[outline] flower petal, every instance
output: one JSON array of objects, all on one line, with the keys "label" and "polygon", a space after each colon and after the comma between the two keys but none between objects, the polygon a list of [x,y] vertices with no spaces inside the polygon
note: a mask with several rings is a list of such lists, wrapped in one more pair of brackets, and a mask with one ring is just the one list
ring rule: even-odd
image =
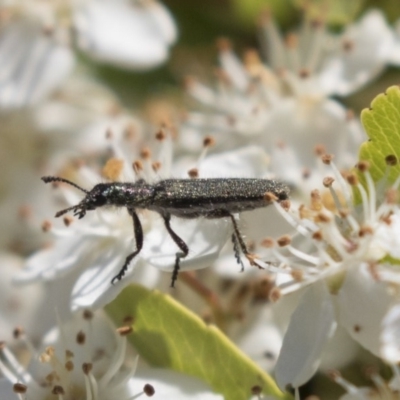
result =
[{"label": "flower petal", "polygon": [[283,390],[289,385],[295,388],[299,387],[310,379],[318,368],[323,349],[336,327],[336,323],[334,319],[334,311],[331,298],[326,288],[324,283],[319,282],[308,288],[291,318],[288,329],[283,340],[282,349],[277,362],[275,371],[278,384]]},{"label": "flower petal", "polygon": [[67,45],[60,44],[52,34],[46,34],[39,25],[27,20],[22,20],[10,23],[1,33],[0,46],[0,57],[2,61],[0,69],[0,107],[7,109],[33,105],[41,100],[59,86],[71,71],[74,64],[74,56],[70,49]]},{"label": "flower petal", "polygon": [[375,280],[366,264],[362,264],[358,266],[348,270],[345,280],[337,296],[339,319],[341,325],[345,327],[351,336],[363,346],[374,354],[380,356],[381,345],[380,341],[382,326],[382,320],[392,304],[394,300],[390,295],[387,284]]},{"label": "flower petal", "polygon": [[[191,270],[203,268],[209,266],[218,257],[219,253],[226,242],[229,234],[232,229],[230,220],[224,218],[211,220],[202,218],[191,220],[185,220],[172,218],[171,223],[171,227],[176,233],[187,245],[189,249],[189,253],[187,257],[181,259],[181,270]],[[147,235],[142,252],[143,258],[147,260],[152,265],[163,270],[172,271],[175,264],[176,253],[181,252],[179,248],[167,232],[161,219],[159,223],[155,223],[151,230]]]},{"label": "flower petal", "polygon": [[78,36],[78,45],[91,56],[95,59],[125,68],[134,69],[151,68],[165,61],[168,55],[168,47],[176,40],[176,31],[172,18],[163,6],[154,2],[147,5],[121,0],[114,1],[105,0],[85,2],[75,13],[75,25]]}]

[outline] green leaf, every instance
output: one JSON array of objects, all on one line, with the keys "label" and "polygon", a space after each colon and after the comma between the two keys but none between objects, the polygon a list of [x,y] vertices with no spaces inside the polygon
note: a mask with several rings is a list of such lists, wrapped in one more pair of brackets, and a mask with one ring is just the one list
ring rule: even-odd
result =
[{"label": "green leaf", "polygon": [[262,387],[263,393],[279,399],[292,397],[280,391],[273,379],[236,348],[232,342],[214,326],[207,325],[197,316],[169,296],[158,291],[151,291],[139,285],[131,285],[124,290],[115,301],[105,308],[108,313],[117,325],[126,325],[126,321],[132,318],[133,333],[128,337],[141,356],[154,366],[167,368],[182,372],[199,378],[208,383],[215,392],[223,394],[226,399],[235,400],[247,399],[251,397],[251,388],[255,386]]},{"label": "green leaf", "polygon": [[[370,162],[370,173],[375,183],[380,181],[384,176],[388,168],[385,161],[385,157],[389,155],[395,155],[400,161],[400,89],[397,85],[388,88],[385,94],[380,94],[372,101],[370,109],[364,109],[361,114],[361,120],[364,127],[370,140],[361,144],[359,155],[359,160],[365,160]],[[390,168],[387,180],[389,184],[393,183],[400,174],[400,164]],[[364,182],[363,176],[359,173],[360,181]]]},{"label": "green leaf", "polygon": [[352,22],[361,9],[365,0],[310,0],[293,0],[294,4],[302,9],[307,10],[307,14],[309,18],[320,19],[322,15],[328,23],[334,25],[344,25]]}]

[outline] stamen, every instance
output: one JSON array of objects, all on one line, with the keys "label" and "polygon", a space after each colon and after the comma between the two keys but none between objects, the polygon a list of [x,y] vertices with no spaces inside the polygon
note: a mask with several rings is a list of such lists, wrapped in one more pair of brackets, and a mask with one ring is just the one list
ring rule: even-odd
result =
[{"label": "stamen", "polygon": [[214,91],[209,87],[202,84],[192,77],[187,77],[185,80],[185,87],[189,94],[200,103],[207,105],[211,107],[219,107],[218,102]]},{"label": "stamen", "polygon": [[285,67],[286,64],[285,59],[285,45],[282,37],[276,25],[274,20],[268,11],[265,11],[260,21],[260,25],[261,29],[260,36],[261,48],[265,56],[269,63],[275,71]]},{"label": "stamen", "polygon": [[99,381],[99,385],[104,387],[110,382],[113,377],[123,364],[125,358],[126,348],[126,337],[122,336],[116,335],[117,348],[113,355],[112,359],[109,362],[107,371],[105,372],[103,376]]},{"label": "stamen", "polygon": [[0,342],[0,370],[9,381],[13,382],[18,381],[24,384],[28,384],[32,379],[30,375],[22,365],[18,361],[14,356],[10,350],[9,350],[4,342]]},{"label": "stamen", "polygon": [[312,21],[311,24],[312,34],[309,39],[308,44],[308,49],[310,50],[307,56],[304,61],[308,62],[303,66],[310,71],[310,73],[314,73],[320,63],[322,50],[325,43],[325,39],[324,35],[325,31],[325,26],[322,20]]},{"label": "stamen", "polygon": [[355,397],[360,399],[361,400],[365,400],[366,398],[365,394],[358,388],[342,377],[339,371],[332,371],[328,374],[330,378],[344,389],[350,397]]},{"label": "stamen", "polygon": [[285,41],[288,57],[288,62],[290,63],[289,68],[293,71],[298,71],[302,68],[301,63],[299,56],[298,40],[298,36],[297,35],[293,33],[289,33],[286,37]]},{"label": "stamen", "polygon": [[241,91],[245,91],[249,87],[250,81],[247,72],[244,68],[242,64],[233,52],[232,47],[229,41],[225,39],[219,39],[217,43],[219,50],[219,61],[224,71],[227,75],[231,83],[233,83],[234,87]]}]

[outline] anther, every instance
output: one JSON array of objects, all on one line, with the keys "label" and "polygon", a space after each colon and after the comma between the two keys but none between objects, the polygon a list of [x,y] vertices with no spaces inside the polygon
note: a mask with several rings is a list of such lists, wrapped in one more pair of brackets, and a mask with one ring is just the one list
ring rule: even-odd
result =
[{"label": "anther", "polygon": [[360,172],[366,172],[370,167],[370,163],[368,161],[362,160],[364,161],[359,161],[356,166]]},{"label": "anther", "polygon": [[29,219],[32,215],[33,214],[32,209],[29,205],[22,205],[18,210],[18,218],[25,220]]},{"label": "anther", "polygon": [[319,241],[323,240],[323,236],[321,231],[317,231],[312,234],[312,238],[317,241]]},{"label": "anther", "polygon": [[277,239],[277,243],[280,247],[284,247],[291,244],[291,239],[289,235],[284,235]]},{"label": "anther", "polygon": [[161,168],[162,166],[161,162],[157,161],[156,161],[151,164],[153,165],[151,165],[154,172],[158,172]]},{"label": "anther", "polygon": [[258,385],[256,385],[252,387],[251,390],[252,395],[258,396],[259,395],[262,393],[262,387]]},{"label": "anther", "polygon": [[221,37],[217,39],[216,44],[217,48],[220,52],[231,51],[232,49],[232,44],[230,40],[228,38],[224,37]]},{"label": "anther", "polygon": [[133,168],[136,173],[141,173],[139,172],[143,171],[143,165],[141,161],[139,160],[137,160],[133,162],[132,165]]},{"label": "anther", "polygon": [[90,373],[92,371],[93,367],[94,366],[90,363],[83,363],[82,365],[82,369],[83,371],[86,375]]},{"label": "anther", "polygon": [[74,363],[71,360],[67,361],[64,365],[65,369],[70,372],[74,370]]},{"label": "anther", "polygon": [[271,290],[269,298],[271,302],[277,302],[282,296],[281,290],[277,287],[275,287]]},{"label": "anther", "polygon": [[49,220],[45,220],[45,222],[44,220],[41,226],[41,228],[43,232],[47,232],[51,230],[52,226],[51,222]]},{"label": "anther", "polygon": [[63,218],[63,222],[66,227],[70,226],[74,220],[74,218],[70,216],[66,216]]},{"label": "anther", "polygon": [[304,275],[302,271],[300,270],[296,270],[292,269],[290,275],[291,273],[292,278],[297,282],[299,282],[303,281]]},{"label": "anther", "polygon": [[268,237],[268,238],[263,239],[261,242],[261,246],[267,248],[273,248],[275,246],[275,242],[273,238]]},{"label": "anther", "polygon": [[385,157],[385,161],[388,166],[396,166],[398,162],[398,160],[396,156],[394,155],[389,155]]},{"label": "anther", "polygon": [[359,230],[359,237],[364,237],[368,235],[372,235],[374,232],[373,228],[371,226],[365,225],[363,226],[361,226]]},{"label": "anther", "polygon": [[117,328],[116,331],[120,336],[126,336],[130,334],[133,330],[132,326],[124,326]]},{"label": "anther", "polygon": [[74,353],[70,350],[67,349],[65,352],[65,356],[67,360],[68,358],[68,360],[74,358]]},{"label": "anther", "polygon": [[147,147],[143,148],[140,152],[140,157],[145,160],[147,160],[151,158],[151,150]]},{"label": "anther", "polygon": [[334,181],[334,178],[332,177],[325,177],[323,180],[323,185],[328,188],[329,187],[331,187]]},{"label": "anther", "polygon": [[15,339],[19,339],[25,332],[23,328],[19,326],[17,327],[15,327],[13,331],[13,338]]},{"label": "anther", "polygon": [[86,340],[86,336],[84,332],[82,331],[81,331],[77,333],[76,338],[76,342],[77,344],[82,345],[84,344]]},{"label": "anther", "polygon": [[193,179],[194,179],[199,177],[199,172],[198,168],[193,168],[189,170],[188,169],[188,173],[187,171],[189,177]]},{"label": "anther", "polygon": [[349,173],[346,177],[346,179],[349,184],[349,185],[354,186],[358,185],[359,182],[357,176],[355,174]]},{"label": "anther", "polygon": [[264,195],[264,200],[268,201],[266,202],[271,202],[279,200],[278,199],[278,197],[274,194],[271,192],[266,192]]},{"label": "anther", "polygon": [[27,391],[27,386],[21,383],[16,383],[13,385],[13,389],[14,393],[21,394],[25,394]]},{"label": "anther", "polygon": [[327,214],[323,212],[321,212],[317,214],[315,218],[315,222],[320,223],[329,223],[331,221],[331,217]]},{"label": "anther", "polygon": [[291,206],[291,202],[288,200],[284,200],[279,203],[282,208],[286,211],[289,211]]},{"label": "anther", "polygon": [[331,165],[330,164],[332,161],[334,157],[332,156],[334,155],[327,154],[323,154],[321,157],[322,162],[327,165]]},{"label": "anther", "polygon": [[215,139],[211,136],[206,136],[203,140],[203,146],[206,147],[211,147],[215,145]]},{"label": "anther", "polygon": [[94,314],[91,310],[87,309],[86,309],[82,311],[84,312],[83,313],[82,315],[84,320],[92,320],[94,316]]},{"label": "anther", "polygon": [[62,386],[58,385],[57,385],[55,386],[54,386],[52,391],[50,392],[53,394],[57,395],[61,395],[65,394],[64,388]]},{"label": "anther", "polygon": [[155,393],[155,391],[154,387],[150,384],[145,384],[144,388],[143,386],[143,391],[148,397],[152,397]]},{"label": "anther", "polygon": [[322,155],[326,154],[326,149],[324,145],[320,144],[319,144],[314,147],[314,152],[317,156],[321,157]]}]

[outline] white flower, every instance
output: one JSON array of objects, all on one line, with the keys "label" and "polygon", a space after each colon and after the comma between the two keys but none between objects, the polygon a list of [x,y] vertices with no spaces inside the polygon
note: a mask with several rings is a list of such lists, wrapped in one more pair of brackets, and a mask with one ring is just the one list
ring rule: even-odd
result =
[{"label": "white flower", "polygon": [[[132,219],[125,210],[104,209],[88,213],[83,220],[75,221],[67,216],[64,221],[68,227],[50,229],[56,238],[54,244],[36,253],[27,260],[26,268],[17,279],[20,282],[64,280],[66,276],[74,277],[67,282],[72,281],[72,309],[87,307],[99,307],[109,302],[127,285],[133,280],[151,287],[155,286],[160,278],[156,269],[152,269],[148,264],[155,266],[160,270],[173,271],[178,247],[165,229],[164,221],[157,214],[144,210],[139,217],[144,233],[144,245],[140,253],[131,261],[123,279],[112,285],[111,281],[120,271],[128,254],[134,251]],[[189,249],[189,255],[181,260],[181,271],[203,268],[210,265],[218,256],[232,230],[232,222],[228,219],[207,219],[203,218],[186,220],[173,217],[171,225],[176,234],[184,240]],[[171,145],[170,138],[161,133],[159,154],[151,158],[148,150],[142,154],[144,158],[135,164],[139,177],[150,183],[169,176],[171,161]],[[258,161],[260,150],[254,149],[250,151],[239,151],[235,157],[229,153],[221,155],[210,170],[210,176],[239,176],[260,168]],[[116,169],[122,181],[134,181],[136,176],[125,160],[124,151],[115,144],[114,153],[120,160],[114,160],[108,170],[113,170],[112,165],[116,163]],[[100,177],[83,168],[80,175],[86,175],[86,182],[81,185],[89,189],[99,181]],[[78,204],[82,195],[74,189],[66,186],[64,193],[71,205]],[[207,166],[201,167],[201,162],[198,168],[200,176],[207,176]],[[237,159],[242,154],[243,159]],[[246,154],[253,154],[252,158]]]},{"label": "white flower", "polygon": [[[375,78],[391,60],[398,47],[393,29],[387,25],[380,11],[372,10],[358,22],[349,26],[340,34],[329,33],[323,22],[306,18],[300,31],[288,35],[286,40],[282,38],[270,16],[265,18],[262,24],[261,40],[266,43],[263,49],[269,64],[264,64],[254,51],[247,52],[243,64],[233,52],[230,44],[224,40],[220,42],[219,58],[221,67],[216,87],[212,88],[193,79],[188,80],[187,90],[199,104],[198,110],[189,112],[184,122],[185,132],[181,143],[188,148],[204,133],[220,134],[227,133],[233,134],[228,142],[224,141],[224,146],[237,147],[250,140],[263,146],[271,155],[271,170],[281,177],[291,180],[301,187],[300,176],[313,168],[313,152],[316,145],[323,145],[328,153],[336,154],[339,167],[351,167],[349,154],[354,154],[362,138],[362,129],[341,104],[328,97],[334,95],[348,95]],[[290,171],[283,166],[282,159],[291,158]]]},{"label": "white flower", "polygon": [[0,285],[0,334],[1,340],[11,340],[13,331],[16,327],[23,326],[25,331],[29,332],[32,336],[40,335],[44,333],[43,329],[49,329],[47,318],[42,318],[41,323],[37,324],[37,313],[42,310],[42,305],[44,294],[44,288],[39,284],[33,285],[23,288],[17,288],[12,284],[12,280],[15,274],[19,272],[24,262],[22,258],[10,253],[0,252],[0,259],[1,276]]},{"label": "white flower", "polygon": [[44,26],[31,19],[24,20],[17,17],[15,21],[0,25],[0,55],[2,62],[0,69],[1,88],[0,93],[0,108],[4,110],[12,109],[35,104],[41,101],[50,93],[56,89],[69,74],[74,66],[74,57],[69,44],[63,36],[65,32],[46,31]]},{"label": "white flower", "polygon": [[64,168],[80,159],[84,159],[89,163],[96,159],[103,158],[110,152],[110,137],[128,151],[142,147],[143,136],[150,132],[150,127],[130,114],[126,113],[114,94],[98,83],[92,80],[86,75],[73,75],[60,86],[57,94],[49,97],[37,107],[0,114],[0,124],[2,128],[0,138],[0,157],[1,161],[0,178],[0,245],[16,248],[23,253],[31,252],[42,245],[45,239],[40,227],[43,218],[47,218],[54,204],[48,196],[43,196],[43,183],[40,179],[44,170],[54,171]]},{"label": "white flower", "polygon": [[78,35],[78,45],[93,58],[100,61],[130,69],[145,69],[156,66],[166,61],[169,51],[169,47],[175,42],[177,35],[176,28],[171,16],[165,7],[157,1],[101,0],[99,1],[87,1],[78,6],[75,15],[75,25]]},{"label": "white flower", "polygon": [[3,17],[0,23],[0,54],[2,61],[0,72],[1,87],[0,94],[0,108],[5,110],[35,105],[39,103],[56,89],[70,75],[75,63],[75,55],[72,45],[77,42],[78,47],[94,59],[113,65],[130,69],[143,69],[157,66],[167,59],[170,47],[175,41],[177,35],[175,25],[170,14],[164,6],[155,1],[103,0],[68,0],[61,2],[44,2],[37,0],[22,3],[16,0],[12,0],[2,6]]},{"label": "white flower", "polygon": [[[276,240],[282,249],[269,248],[278,261],[279,269],[271,265],[270,271],[277,275],[276,281],[280,290],[275,294],[276,298],[292,291],[302,289],[304,293],[300,304],[294,312],[283,342],[276,368],[277,381],[283,389],[288,384],[297,387],[309,380],[318,367],[323,350],[337,323],[344,327],[351,337],[377,356],[387,359],[384,350],[397,345],[394,334],[382,333],[385,315],[399,299],[391,287],[398,287],[399,276],[396,266],[382,260],[386,255],[395,258],[398,251],[398,241],[400,226],[397,222],[400,209],[394,199],[400,179],[388,190],[385,196],[380,195],[384,182],[378,185],[380,189],[376,189],[365,164],[360,162],[360,170],[364,172],[369,195],[352,174],[347,176],[348,181],[360,190],[363,203],[358,207],[354,207],[350,189],[339,173],[335,173],[337,188],[333,189],[331,178],[324,182],[330,191],[334,205],[329,206],[333,211],[328,211],[328,205],[318,193],[313,193],[310,208],[300,206],[297,217],[286,214],[299,234],[291,240],[286,236]],[[383,245],[384,237],[394,234],[396,239]],[[384,336],[386,340],[383,347],[381,341]],[[284,210],[277,208],[284,216]]]},{"label": "white flower", "polygon": [[283,80],[288,83],[294,93],[313,96],[348,95],[372,80],[389,64],[396,50],[395,32],[386,22],[383,14],[378,10],[370,10],[358,21],[347,26],[341,34],[333,34],[328,32],[323,20],[312,20],[305,18],[301,29],[297,32],[289,34],[284,40],[280,35],[272,19],[268,17],[263,19],[261,37],[267,59],[274,71],[283,71]]},{"label": "white flower", "polygon": [[388,382],[373,369],[375,368],[370,368],[365,371],[372,383],[372,387],[358,387],[353,384],[342,377],[338,371],[331,371],[329,375],[333,381],[340,385],[347,393],[340,397],[340,400],[361,400],[396,399],[398,396],[398,390],[400,382],[399,377],[399,368],[396,366],[392,366],[393,378]]},{"label": "white flower", "polygon": [[56,395],[66,400],[73,399],[91,399],[95,400],[130,399],[150,394],[156,399],[187,399],[191,398],[212,399],[222,399],[220,395],[213,394],[205,384],[195,379],[176,372],[159,369],[143,369],[136,375],[138,357],[134,358],[125,338],[131,331],[131,327],[123,327],[115,331],[110,322],[103,316],[95,316],[86,310],[82,315],[76,315],[70,320],[49,332],[43,339],[40,350],[36,350],[31,342],[28,347],[32,353],[29,369],[25,368],[3,342],[0,349],[1,356],[0,369],[4,377],[0,382],[0,390],[2,394],[9,393],[8,399],[27,398],[34,400],[41,399]]}]

